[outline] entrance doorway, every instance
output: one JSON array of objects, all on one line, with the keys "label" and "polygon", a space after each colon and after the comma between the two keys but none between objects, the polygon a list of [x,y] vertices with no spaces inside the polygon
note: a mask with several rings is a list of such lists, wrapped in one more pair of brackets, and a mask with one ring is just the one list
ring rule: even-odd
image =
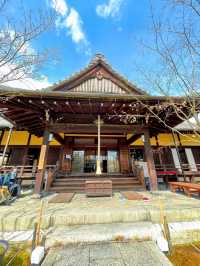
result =
[{"label": "entrance doorway", "polygon": [[107,157],[107,163],[108,173],[119,173],[119,164],[118,155],[118,151],[114,150],[108,150]]},{"label": "entrance doorway", "polygon": [[95,173],[96,169],[96,151],[94,150],[86,150],[85,153],[84,168],[84,172],[87,173]]},{"label": "entrance doorway", "polygon": [[73,150],[72,166],[72,172],[75,173],[83,173],[84,171],[84,157],[85,153],[84,150],[75,150],[74,152]]},{"label": "entrance doorway", "polygon": [[[72,162],[72,173],[91,173],[95,174],[96,170],[97,150],[95,149],[88,149],[84,150],[75,150],[73,151]],[[119,173],[119,164],[118,151],[116,150],[110,150],[102,149],[101,152],[101,158],[100,156],[101,162],[101,167],[102,173]]]}]

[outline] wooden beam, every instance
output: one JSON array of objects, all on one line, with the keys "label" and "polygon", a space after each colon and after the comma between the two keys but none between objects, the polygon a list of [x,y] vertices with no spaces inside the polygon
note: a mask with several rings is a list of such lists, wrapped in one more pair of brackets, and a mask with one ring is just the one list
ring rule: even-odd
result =
[{"label": "wooden beam", "polygon": [[[73,132],[75,133],[71,133],[69,134],[65,133],[65,136],[74,137],[86,138],[97,137],[97,133],[95,134],[83,134],[77,133]],[[101,138],[122,138],[126,137],[126,134],[122,134],[118,133],[116,134],[110,133],[106,133],[108,134],[101,134]]]},{"label": "wooden beam", "polygon": [[137,139],[141,137],[141,133],[139,134],[135,134],[127,140],[127,144],[129,145],[136,141]]},{"label": "wooden beam", "polygon": [[127,140],[127,144],[130,145],[131,144],[139,138],[141,137],[141,136],[144,132],[146,128],[147,127],[142,127],[141,125],[141,127],[135,130],[133,136],[131,137]]},{"label": "wooden beam", "polygon": [[65,145],[65,141],[60,135],[60,134],[53,132],[54,137],[56,140],[57,141],[62,145]]},{"label": "wooden beam", "polygon": [[[49,126],[49,130],[53,132],[73,133],[77,131],[80,133],[86,132],[95,133],[97,132],[97,126],[94,124],[74,124],[56,123]],[[107,124],[102,124],[101,129],[102,127],[102,133],[116,133],[114,132],[123,133],[130,133],[137,130],[140,130],[142,126],[140,125],[131,125]]]},{"label": "wooden beam", "polygon": [[29,122],[31,125],[31,123],[34,119],[34,121],[38,120],[37,121],[39,120],[38,114],[31,114],[33,115],[29,115],[21,117],[18,119],[18,117],[14,119],[16,123],[16,124],[21,123],[22,123],[25,122],[23,123]]},{"label": "wooden beam", "polygon": [[26,117],[33,114],[33,112],[29,111],[24,111],[26,112],[14,113],[11,115],[10,114],[11,119],[16,119],[16,121],[19,117],[19,119],[25,117]]}]

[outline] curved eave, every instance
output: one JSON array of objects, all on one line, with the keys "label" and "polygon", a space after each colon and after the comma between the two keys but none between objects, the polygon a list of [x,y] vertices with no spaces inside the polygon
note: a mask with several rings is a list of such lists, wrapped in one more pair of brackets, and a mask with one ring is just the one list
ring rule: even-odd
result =
[{"label": "curved eave", "polygon": [[[72,99],[70,98],[77,99],[92,99],[113,100],[117,99],[122,100],[150,100],[171,101],[182,101],[187,100],[188,97],[180,96],[157,96],[145,95],[117,94],[113,94],[91,93],[84,93],[70,92],[50,91],[52,92],[42,91],[19,90],[15,91],[11,90],[12,91],[1,89],[0,87],[0,92],[2,97],[12,97],[10,96],[17,97],[28,97],[33,98],[37,97],[44,98],[53,98]],[[199,96],[195,99],[200,100]]]}]

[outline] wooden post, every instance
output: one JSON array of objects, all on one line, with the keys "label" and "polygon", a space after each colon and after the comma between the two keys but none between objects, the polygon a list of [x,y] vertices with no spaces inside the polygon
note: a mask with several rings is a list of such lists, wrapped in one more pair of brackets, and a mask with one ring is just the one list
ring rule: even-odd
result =
[{"label": "wooden post", "polygon": [[[175,137],[175,135],[173,131],[172,132],[172,136],[175,148],[178,158],[179,163],[180,165],[180,169],[184,179],[184,182],[188,181],[186,179],[186,178],[183,167],[182,166],[181,158],[180,155],[179,151]],[[177,136],[178,138],[178,133]],[[176,165],[175,166],[176,168]]]},{"label": "wooden post", "polygon": [[1,130],[0,141],[0,145],[2,145],[2,140],[4,136],[5,129],[3,129]]},{"label": "wooden post", "polygon": [[150,177],[150,189],[153,190],[157,190],[157,176],[154,162],[153,153],[151,146],[150,141],[149,129],[145,129],[144,132],[144,145],[146,160]]},{"label": "wooden post", "polygon": [[101,159],[100,155],[101,157],[100,152],[100,130],[101,124],[100,115],[98,115],[98,122],[97,120],[98,126],[98,147],[97,154],[96,169],[96,173],[97,175],[101,175],[102,171],[101,173]]},{"label": "wooden post", "polygon": [[46,164],[48,151],[49,145],[49,133],[48,129],[45,129],[43,137],[43,142],[41,147],[39,160],[38,165],[38,169],[36,174],[35,191],[36,194],[40,193],[42,189],[43,181],[45,173]]},{"label": "wooden post", "polygon": [[13,129],[13,128],[12,126],[9,130],[8,136],[6,142],[6,144],[4,148],[2,157],[1,166],[3,165],[4,159],[6,154],[7,148],[9,144]]}]

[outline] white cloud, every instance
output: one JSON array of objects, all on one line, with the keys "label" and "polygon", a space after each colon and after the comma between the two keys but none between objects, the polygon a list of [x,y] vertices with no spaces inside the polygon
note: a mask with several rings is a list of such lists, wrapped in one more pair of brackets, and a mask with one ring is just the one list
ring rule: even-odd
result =
[{"label": "white cloud", "polygon": [[9,81],[2,84],[2,85],[7,86],[8,86],[21,89],[34,90],[40,90],[44,88],[46,88],[52,85],[48,80],[49,79],[45,76],[43,75],[39,78],[41,79],[25,78],[18,80]]},{"label": "white cloud", "polygon": [[98,5],[96,8],[96,13],[100,16],[105,18],[110,17],[117,17],[115,16],[119,15],[120,10],[123,0],[109,0],[107,4],[106,3]]},{"label": "white cloud", "polygon": [[66,17],[65,24],[69,31],[70,36],[71,34],[72,39],[75,43],[79,43],[86,40],[85,35],[82,29],[82,25],[83,23],[78,12],[73,8],[71,8],[69,15]]},{"label": "white cloud", "polygon": [[77,10],[73,7],[71,7],[67,4],[65,0],[51,0],[51,6],[56,12],[58,16],[56,22],[56,27],[59,28],[66,29],[67,33],[67,35],[71,36],[71,38],[74,43],[79,45],[78,49],[81,48],[81,50],[84,49],[86,54],[90,53],[90,44],[87,39],[87,38],[83,29],[83,22],[80,15]]},{"label": "white cloud", "polygon": [[20,60],[16,59],[21,56],[20,55],[24,56],[24,61],[26,58],[26,56],[38,54],[36,50],[32,47],[30,42],[26,42],[21,46],[23,39],[15,36],[15,30],[10,29],[0,31],[0,38],[6,42],[4,43],[10,43],[14,42],[14,44],[18,50],[18,56],[14,57],[10,62],[4,61],[1,62],[0,71],[0,85],[9,86],[17,88],[33,90],[45,88],[51,85],[46,76],[42,75],[37,79],[29,77],[34,73],[34,64],[26,67],[26,63],[23,64]]},{"label": "white cloud", "polygon": [[63,16],[67,15],[68,11],[68,6],[66,2],[64,1],[66,0],[51,0],[51,6],[54,10],[55,9],[56,12]]},{"label": "white cloud", "polygon": [[1,82],[0,85],[8,86],[21,89],[34,90],[45,88],[50,86],[51,84],[46,76],[42,75],[37,79],[35,78],[31,78],[30,75],[28,77],[23,71],[23,69],[17,69],[17,64],[10,64],[6,63],[5,65],[0,67],[0,78]]}]

